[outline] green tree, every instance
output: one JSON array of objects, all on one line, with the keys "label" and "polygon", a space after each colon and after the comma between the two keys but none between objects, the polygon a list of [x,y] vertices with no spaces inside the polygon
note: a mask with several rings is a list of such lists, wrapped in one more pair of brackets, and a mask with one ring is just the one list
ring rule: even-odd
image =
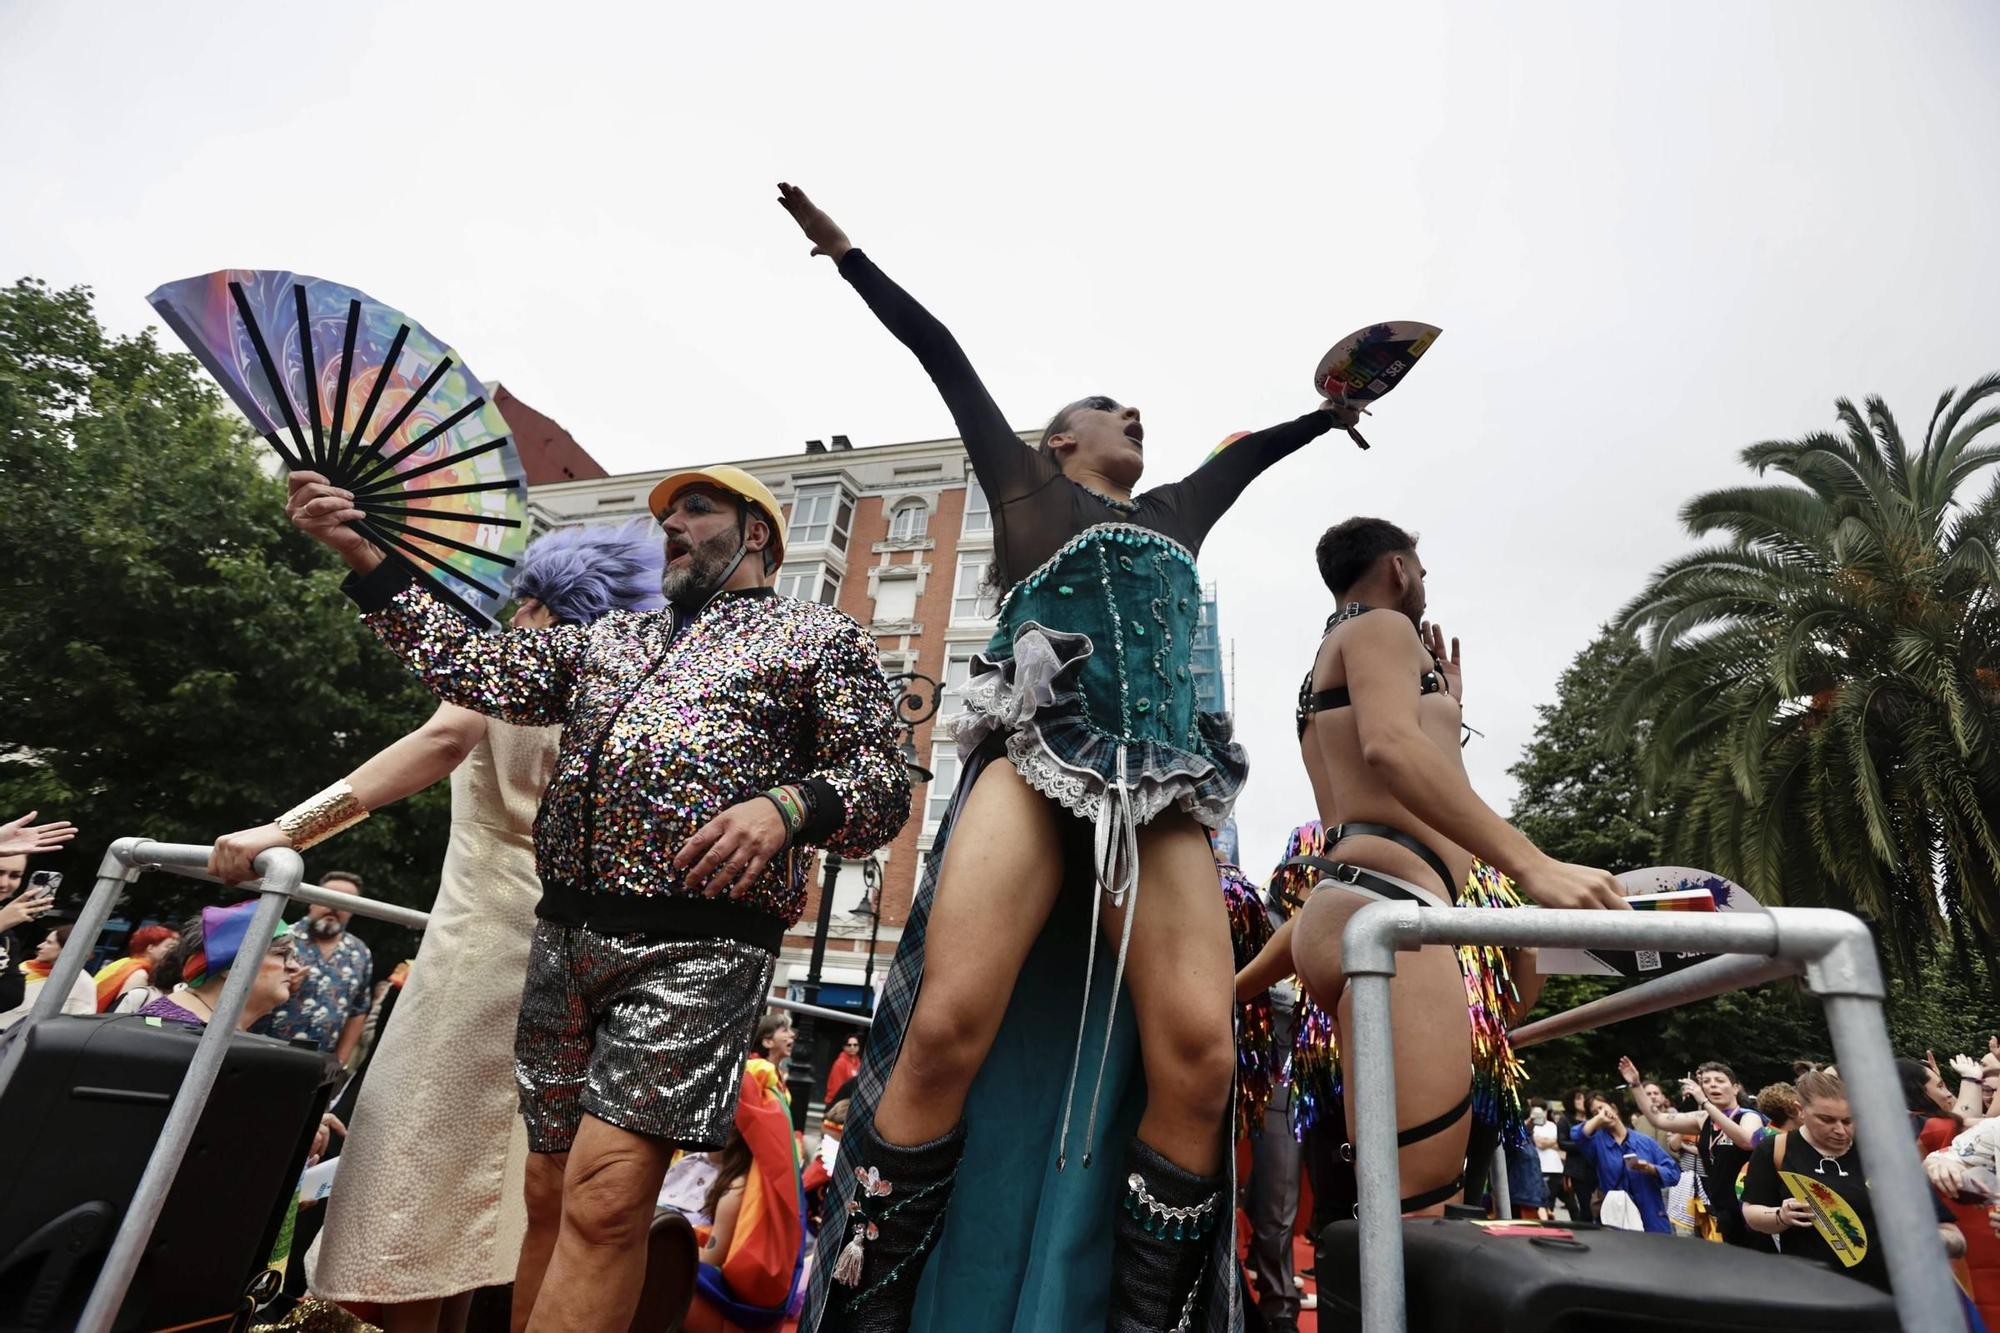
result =
[{"label": "green tree", "polygon": [[1642,766],[1642,734],[1621,734],[1608,724],[1623,681],[1642,663],[1643,654],[1634,636],[1608,625],[1578,655],[1558,680],[1556,703],[1536,707],[1539,719],[1534,737],[1509,772],[1519,783],[1511,820],[1544,851],[1560,860],[1621,872],[1658,864],[1659,820],[1647,801]]},{"label": "green tree", "polygon": [[[340,775],[423,719],[434,705],[358,622],[328,554],[295,533],[283,519],[283,491],[241,421],[226,409],[191,357],[163,351],[150,335],[111,339],[99,328],[87,288],[59,291],[25,279],[0,292],[0,711],[0,810],[74,819],[82,832],[72,850],[43,864],[67,871],[66,906],[79,902],[105,844],[122,834],[191,843],[265,820]],[[444,847],[446,797],[441,791],[389,810],[308,855],[309,877],[337,865],[366,875],[371,895],[427,905]],[[175,914],[217,891],[165,876],[148,876],[129,908],[134,917]],[[378,925],[366,932],[393,952],[409,942]]]},{"label": "green tree", "polygon": [[1733,877],[1764,901],[1846,908],[1878,924],[1907,971],[1922,940],[1969,928],[1982,937],[2000,924],[2000,611],[2000,482],[1972,495],[1981,473],[1999,459],[1999,374],[1940,396],[1920,448],[1912,451],[1882,400],[1837,404],[1841,431],[1749,446],[1741,457],[1756,473],[1780,479],[1697,495],[1681,512],[1692,534],[1721,539],[1664,566],[1623,613],[1623,623],[1647,638],[1652,658],[1625,698],[1626,716],[1649,719],[1647,755],[1670,819],[1666,851]]},{"label": "green tree", "polygon": [[[1646,798],[1639,738],[1617,733],[1609,723],[1621,681],[1643,655],[1634,637],[1607,625],[1576,657],[1558,680],[1556,702],[1538,706],[1537,731],[1510,772],[1519,783],[1510,819],[1545,852],[1561,860],[1623,871],[1656,864],[1660,833]],[[1553,1039],[1526,1054],[1536,1096],[1548,1097],[1565,1088],[1606,1082],[1628,1034],[1623,1026],[1612,1035],[1600,1030]],[[1534,1015],[1542,1017],[1576,1007],[1616,990],[1616,979],[1581,976],[1548,977]]]}]

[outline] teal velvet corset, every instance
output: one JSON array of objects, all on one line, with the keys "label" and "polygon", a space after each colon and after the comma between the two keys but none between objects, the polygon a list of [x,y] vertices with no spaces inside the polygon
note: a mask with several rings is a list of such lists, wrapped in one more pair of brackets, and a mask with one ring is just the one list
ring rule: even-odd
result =
[{"label": "teal velvet corset", "polygon": [[1178,806],[1210,828],[1225,823],[1248,766],[1225,715],[1200,711],[1188,660],[1201,607],[1198,577],[1191,555],[1172,539],[1137,525],[1103,524],[1087,529],[1009,591],[1000,608],[1000,626],[960,696],[965,710],[956,728],[963,753],[1002,737],[1009,758],[1027,783],[1081,817],[1096,820],[1109,791],[1134,822],[1144,824],[1168,806]]},{"label": "teal velvet corset", "polygon": [[1188,749],[1199,746],[1195,692],[1188,665],[1200,604],[1200,582],[1192,556],[1176,542],[1150,530],[1130,525],[1100,525],[1087,530],[1009,591],[1000,609],[1000,626],[987,647],[989,659],[1012,656],[1017,633],[1028,624],[1087,637],[1092,648],[1077,677],[1091,725],[1120,741],[1147,741]]}]

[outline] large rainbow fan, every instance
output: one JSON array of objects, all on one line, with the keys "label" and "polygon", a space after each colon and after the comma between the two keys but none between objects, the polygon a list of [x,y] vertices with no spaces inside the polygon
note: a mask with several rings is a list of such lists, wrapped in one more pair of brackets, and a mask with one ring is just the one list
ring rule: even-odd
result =
[{"label": "large rainbow fan", "polygon": [[147,298],[290,469],[319,472],[353,494],[366,517],[351,524],[479,626],[490,625],[507,600],[511,572],[527,540],[524,475],[504,419],[457,353],[411,318],[353,288],[288,271],[224,270],[162,285]]}]

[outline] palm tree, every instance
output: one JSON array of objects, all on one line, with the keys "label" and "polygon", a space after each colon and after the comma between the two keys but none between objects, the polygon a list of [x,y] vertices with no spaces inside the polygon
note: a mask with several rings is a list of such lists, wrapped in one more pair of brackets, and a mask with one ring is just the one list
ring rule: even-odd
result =
[{"label": "palm tree", "polygon": [[1976,499],[1961,499],[1978,473],[2000,460],[2000,443],[1980,438],[1999,422],[2000,373],[1940,396],[1921,448],[1913,456],[1885,403],[1871,396],[1864,412],[1842,399],[1836,413],[1843,430],[1747,447],[1742,461],[1776,480],[1700,494],[1681,510],[1691,534],[1721,539],[1664,566],[1621,615],[1651,651],[1624,691],[1620,715],[1627,726],[1645,720],[1648,770],[1669,812],[1669,851],[1740,880],[1763,901],[1843,907],[1876,921],[1906,959],[1919,941],[1968,926],[1984,937],[2000,922],[2000,491],[1998,480]]}]

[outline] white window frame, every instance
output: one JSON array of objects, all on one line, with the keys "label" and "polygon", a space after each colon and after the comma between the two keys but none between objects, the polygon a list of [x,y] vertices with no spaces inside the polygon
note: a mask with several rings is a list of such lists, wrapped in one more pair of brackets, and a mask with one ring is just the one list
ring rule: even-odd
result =
[{"label": "white window frame", "polygon": [[897,503],[891,511],[887,539],[893,542],[907,542],[923,540],[928,536],[929,507],[922,499],[910,498]]},{"label": "white window frame", "polygon": [[[829,605],[836,605],[841,581],[840,574],[824,561],[808,564],[790,564],[780,567],[773,585],[779,595]],[[787,583],[792,584],[792,590],[787,590]]]},{"label": "white window frame", "polygon": [[[917,611],[917,600],[921,593],[921,581],[917,575],[915,566],[906,565],[888,567],[877,572],[874,582],[875,590],[872,599],[876,606],[870,611],[874,622],[914,622]],[[879,608],[883,593],[892,586],[910,588],[910,613],[906,616],[884,616]]]},{"label": "white window frame", "polygon": [[[854,499],[838,482],[802,487],[795,495],[791,509],[790,540],[794,548],[824,545],[842,553],[847,549],[854,510]],[[826,504],[822,515],[820,504],[823,500]]]},{"label": "white window frame", "polygon": [[940,826],[959,779],[959,758],[956,742],[951,740],[933,740],[928,764],[933,776],[925,791],[924,821],[921,835],[927,839],[932,837]]},{"label": "white window frame", "polygon": [[989,501],[976,477],[968,474],[966,481],[966,498],[960,538],[979,536],[990,536],[993,530],[992,515]]},{"label": "white window frame", "polygon": [[[962,646],[948,646],[941,677],[940,706],[938,711],[940,718],[952,718],[962,711],[961,691],[969,680],[972,659],[980,649],[968,643]],[[952,679],[955,667],[963,667],[958,681]]]},{"label": "white window frame", "polygon": [[[993,552],[983,549],[959,552],[955,566],[951,619],[954,624],[977,623],[993,619],[997,612],[998,595],[990,586],[987,579],[987,569],[993,558]],[[969,592],[967,586],[968,575],[973,579]]]}]

